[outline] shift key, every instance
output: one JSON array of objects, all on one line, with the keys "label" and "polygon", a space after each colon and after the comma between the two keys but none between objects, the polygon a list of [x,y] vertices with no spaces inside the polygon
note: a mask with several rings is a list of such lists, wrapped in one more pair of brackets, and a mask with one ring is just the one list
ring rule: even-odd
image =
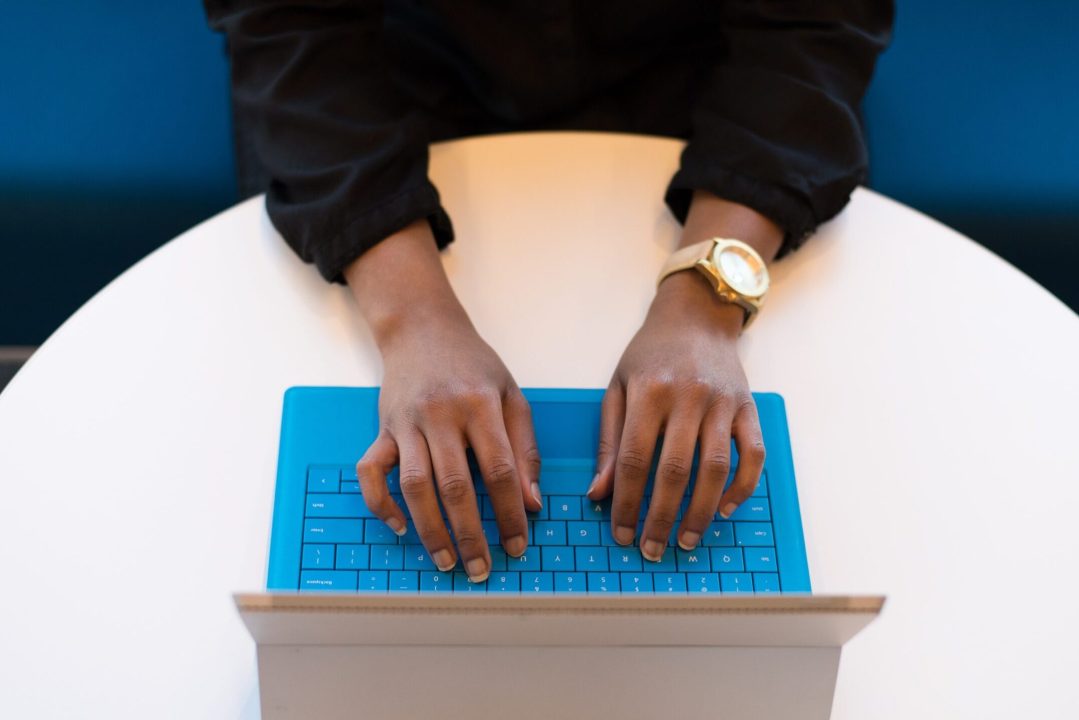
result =
[{"label": "shift key", "polygon": [[364,503],[362,495],[358,494],[336,494],[321,493],[307,495],[306,509],[305,516],[327,518],[331,517],[344,518],[373,518],[373,514]]},{"label": "shift key", "polygon": [[772,532],[772,527],[770,523],[760,522],[734,522],[734,528],[737,545],[742,546],[773,546],[774,542]]}]

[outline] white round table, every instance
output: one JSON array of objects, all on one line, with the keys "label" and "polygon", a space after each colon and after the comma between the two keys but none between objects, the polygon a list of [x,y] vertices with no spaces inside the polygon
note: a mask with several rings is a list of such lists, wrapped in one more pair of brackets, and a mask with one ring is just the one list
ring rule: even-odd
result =
[{"label": "white round table", "polygon": [[[1079,379],[1079,318],[1021,273],[945,226],[870,191],[858,190],[847,210],[798,252],[775,265],[772,293],[760,319],[741,341],[745,366],[755,389],[779,391],[787,401],[812,580],[817,593],[887,593],[885,613],[844,651],[835,702],[835,718],[1078,717],[1074,656],[1079,630],[1075,591],[1079,538],[1071,526],[1079,506]],[[344,288],[326,284],[285,246],[266,218],[261,199],[252,199],[189,231],[146,258],[102,291],[54,334],[0,396],[0,559],[6,575],[0,595],[0,717],[220,718],[258,716],[254,647],[233,609],[231,592],[263,588],[282,395],[291,384],[378,385],[381,364],[366,327]],[[431,171],[459,233],[444,262],[467,310],[522,386],[603,387],[650,301],[655,271],[674,244],[678,229],[660,201],[682,145],[672,140],[581,133],[499,136],[434,146]]]}]

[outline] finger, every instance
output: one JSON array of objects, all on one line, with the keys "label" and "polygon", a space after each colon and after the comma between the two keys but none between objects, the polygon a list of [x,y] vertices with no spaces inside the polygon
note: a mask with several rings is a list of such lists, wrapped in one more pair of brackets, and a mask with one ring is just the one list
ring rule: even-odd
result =
[{"label": "finger", "polygon": [[373,513],[399,536],[403,535],[407,529],[407,521],[402,510],[392,498],[389,492],[386,477],[398,463],[398,447],[395,441],[387,432],[383,431],[368,448],[362,458],[357,462],[356,470],[364,502]]},{"label": "finger", "polygon": [[456,555],[451,538],[441,515],[437,494],[432,475],[429,449],[422,435],[416,431],[402,434],[399,443],[401,458],[400,485],[402,494],[407,505],[419,538],[435,565],[443,572],[452,570],[456,563]]},{"label": "finger", "polygon": [[626,545],[634,541],[642,497],[645,489],[664,410],[651,392],[635,391],[631,385],[627,391],[626,407],[626,421],[620,438],[615,467],[614,494],[611,512],[613,537],[618,544]]},{"label": "finger", "polygon": [[619,444],[625,420],[625,392],[620,382],[613,380],[604,395],[601,407],[601,419],[596,467],[597,471],[587,492],[588,497],[593,500],[599,500],[609,496],[614,486],[615,468]]},{"label": "finger", "polygon": [[700,430],[703,409],[687,408],[679,411],[668,421],[657,468],[652,497],[642,533],[640,545],[642,554],[647,560],[660,561],[668,543],[689,479],[694,450]]},{"label": "finger", "polygon": [[728,477],[730,464],[730,438],[732,418],[730,411],[723,406],[715,406],[705,417],[701,425],[699,461],[695,487],[689,504],[678,531],[678,544],[682,549],[691,550],[697,546],[714,518]]},{"label": "finger", "polygon": [[755,491],[764,467],[765,457],[765,449],[756,406],[754,402],[748,401],[736,413],[732,428],[732,432],[738,452],[739,461],[733,481],[720,500],[720,515],[726,519]]},{"label": "finger", "polygon": [[500,406],[496,405],[482,410],[475,414],[467,429],[467,438],[476,456],[478,465],[494,510],[502,545],[509,554],[515,557],[521,556],[527,547],[527,525],[520,483],[513,454],[509,442]]},{"label": "finger", "polygon": [[530,406],[519,390],[515,390],[503,403],[503,411],[505,426],[513,456],[516,462],[518,479],[520,483],[526,509],[536,512],[543,508],[540,484],[540,454],[536,442]]},{"label": "finger", "polygon": [[453,531],[459,554],[469,577],[473,582],[482,582],[490,574],[491,562],[488,545],[483,534],[475,490],[465,454],[464,439],[456,429],[445,427],[427,433],[426,438],[430,450],[438,491]]}]

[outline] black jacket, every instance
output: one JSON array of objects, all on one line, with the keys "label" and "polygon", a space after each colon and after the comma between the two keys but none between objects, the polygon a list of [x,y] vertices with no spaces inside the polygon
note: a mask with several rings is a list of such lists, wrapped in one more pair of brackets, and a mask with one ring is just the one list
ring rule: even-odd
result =
[{"label": "black jacket", "polygon": [[877,57],[886,45],[893,16],[892,0],[650,0],[646,2],[501,0],[465,1],[204,0],[212,28],[226,31],[232,60],[232,83],[240,176],[247,192],[267,191],[267,211],[278,230],[306,261],[316,263],[325,278],[338,281],[345,266],[374,244],[418,218],[427,218],[441,247],[453,240],[452,226],[427,175],[428,143],[459,136],[536,129],[588,129],[652,134],[689,139],[665,198],[676,218],[684,220],[694,188],[752,207],[784,227],[786,252],[841,209],[866,173],[867,159],[858,110]]}]

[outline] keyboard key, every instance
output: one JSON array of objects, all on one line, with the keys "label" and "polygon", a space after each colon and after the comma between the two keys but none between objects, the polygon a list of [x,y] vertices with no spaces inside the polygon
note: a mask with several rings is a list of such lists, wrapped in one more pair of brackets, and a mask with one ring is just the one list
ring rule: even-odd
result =
[{"label": "keyboard key", "polygon": [[411,545],[409,546],[404,546],[404,568],[407,570],[418,570],[433,571],[438,569],[429,556],[425,548],[421,545]]},{"label": "keyboard key", "polygon": [[542,494],[549,496],[575,495],[579,497],[585,494],[595,475],[594,463],[583,463],[570,466],[558,466],[551,462],[545,462],[541,468],[540,485]]},{"label": "keyboard key", "polygon": [[373,519],[365,520],[364,527],[364,543],[371,545],[394,545],[398,544],[399,538],[387,525],[380,520]]},{"label": "keyboard key", "polygon": [[720,573],[721,586],[724,593],[741,593],[753,591],[753,585],[750,573]]},{"label": "keyboard key", "polygon": [[521,591],[524,593],[542,593],[553,592],[554,588],[553,581],[553,575],[549,572],[532,572],[530,573],[522,573],[521,578]]},{"label": "keyboard key", "polygon": [[731,521],[743,521],[770,522],[771,518],[769,501],[764,498],[751,498],[741,504],[730,517]]},{"label": "keyboard key", "polygon": [[479,583],[473,583],[464,572],[453,572],[453,591],[455,594],[462,593],[470,593],[485,594],[487,591],[487,581]]},{"label": "keyboard key", "polygon": [[451,574],[437,571],[419,572],[420,580],[420,590],[424,592],[451,592],[453,583]]},{"label": "keyboard key", "polygon": [[563,546],[567,544],[566,523],[559,521],[536,521],[534,524],[533,537],[537,545],[556,545]]},{"label": "keyboard key", "polygon": [[642,571],[642,556],[638,547],[611,547],[608,548],[609,566],[612,571]]},{"label": "keyboard key", "polygon": [[575,552],[575,561],[577,570],[586,571],[608,571],[608,560],[607,549],[600,547],[579,546],[574,548]]},{"label": "keyboard key", "polygon": [[569,593],[577,592],[582,593],[587,591],[587,587],[586,574],[582,572],[554,572],[554,584],[556,592]]},{"label": "keyboard key", "polygon": [[755,592],[760,593],[769,593],[780,592],[779,576],[775,573],[753,573],[753,583]]},{"label": "keyboard key", "polygon": [[491,568],[491,572],[502,571],[508,570],[508,559],[509,557],[500,545],[496,545],[489,548],[492,563]]},{"label": "keyboard key", "polygon": [[340,485],[340,493],[347,493],[356,494],[361,492],[360,486],[358,481],[342,481]]},{"label": "keyboard key", "polygon": [[774,548],[745,548],[745,570],[753,572],[777,572],[777,567]]},{"label": "keyboard key", "polygon": [[653,593],[653,578],[652,574],[646,573],[630,573],[622,572],[620,579],[622,593]]},{"label": "keyboard key", "polygon": [[537,547],[529,547],[523,555],[517,558],[507,555],[506,562],[506,566],[509,571],[517,571],[521,572],[530,571],[537,571],[541,570],[541,550]]},{"label": "keyboard key", "polygon": [[599,523],[592,521],[572,521],[567,523],[567,533],[568,541],[570,545],[583,545],[600,546],[599,529]]},{"label": "keyboard key", "polygon": [[391,494],[401,494],[399,468],[395,467],[386,477],[388,489]]},{"label": "keyboard key", "polygon": [[303,570],[300,575],[299,589],[303,591],[355,591],[357,587],[357,573],[352,571],[320,570]]},{"label": "keyboard key", "polygon": [[305,519],[303,542],[308,543],[363,543],[363,521],[350,519],[309,519]]},{"label": "keyboard key", "polygon": [[365,545],[349,544],[351,545],[338,545],[336,552],[336,562],[335,566],[337,569],[360,570],[365,570],[369,568],[369,548]]},{"label": "keyboard key", "polygon": [[382,545],[378,546],[370,546],[370,567],[374,570],[399,570],[403,569],[403,547],[398,545],[391,546],[387,545]]},{"label": "keyboard key", "polygon": [[408,521],[405,534],[400,537],[399,542],[401,544],[406,544],[410,545],[423,544],[418,534],[418,532],[414,524]]},{"label": "keyboard key", "polygon": [[386,592],[388,585],[388,573],[385,571],[360,571],[358,574],[358,590],[361,592]]},{"label": "keyboard key", "polygon": [[616,593],[620,591],[620,583],[618,573],[600,572],[587,572],[588,593]]},{"label": "keyboard key", "polygon": [[480,502],[481,516],[481,520],[495,520],[496,517],[492,501],[491,501],[490,497],[486,495],[478,498]]},{"label": "keyboard key", "polygon": [[334,569],[334,545],[322,544],[304,544],[302,548],[301,569]]},{"label": "keyboard key", "polygon": [[518,593],[520,590],[520,573],[509,571],[507,572],[496,572],[491,574],[487,582],[489,593]]},{"label": "keyboard key", "polygon": [[418,574],[414,571],[394,571],[388,573],[388,590],[391,592],[418,592]]},{"label": "keyboard key", "polygon": [[720,593],[720,581],[719,574],[715,573],[686,573],[687,592],[696,594],[709,593]]},{"label": "keyboard key", "polygon": [[675,549],[675,553],[677,560],[677,567],[679,572],[707,572],[710,568],[708,549],[699,546],[693,550],[687,551],[680,548]]},{"label": "keyboard key", "polygon": [[356,494],[322,494],[308,494],[305,513],[307,517],[352,518],[373,517],[367,509],[360,495]]},{"label": "keyboard key", "polygon": [[498,545],[499,541],[499,537],[497,523],[494,521],[482,521],[481,526],[484,536],[490,546]]},{"label": "keyboard key", "polygon": [[575,569],[574,553],[573,548],[562,546],[544,546],[540,548],[541,552],[541,561],[542,569],[546,571],[571,571]]},{"label": "keyboard key", "polygon": [[729,572],[740,572],[744,570],[742,552],[741,548],[713,548],[710,550],[711,562],[711,568],[714,571]]},{"label": "keyboard key", "polygon": [[735,546],[734,537],[733,526],[731,522],[723,521],[716,521],[711,523],[702,538],[701,543],[706,546]]},{"label": "keyboard key", "polygon": [[600,536],[600,544],[606,546],[617,546],[618,544],[614,541],[611,528],[610,521],[600,522],[600,528],[599,532]]},{"label": "keyboard key", "polygon": [[358,477],[355,465],[349,465],[340,467],[340,475],[342,482],[351,482],[358,481]]},{"label": "keyboard key", "polygon": [[307,491],[311,493],[336,493],[339,491],[340,471],[337,467],[315,466],[308,469]]},{"label": "keyboard key", "polygon": [[556,496],[549,497],[549,516],[551,520],[580,520],[581,516],[580,497]]},{"label": "keyboard key", "polygon": [[596,501],[592,501],[583,495],[580,499],[582,510],[582,519],[588,521],[594,521],[599,522],[609,517],[610,500]]},{"label": "keyboard key", "polygon": [[758,485],[753,494],[753,497],[766,497],[769,495],[767,477],[765,472],[761,477]]},{"label": "keyboard key", "polygon": [[770,546],[774,545],[772,533],[772,527],[770,523],[745,522],[735,523],[735,535],[738,545],[745,546]]},{"label": "keyboard key", "polygon": [[643,570],[651,572],[673,572],[677,571],[676,548],[666,547],[659,561],[655,562],[646,560],[642,566]]},{"label": "keyboard key", "polygon": [[653,573],[654,592],[659,593],[686,593],[686,578],[684,574],[678,573]]},{"label": "keyboard key", "polygon": [[533,520],[549,520],[548,499],[545,497],[541,497],[541,508],[537,511],[533,512],[528,510],[527,515],[528,519]]}]

